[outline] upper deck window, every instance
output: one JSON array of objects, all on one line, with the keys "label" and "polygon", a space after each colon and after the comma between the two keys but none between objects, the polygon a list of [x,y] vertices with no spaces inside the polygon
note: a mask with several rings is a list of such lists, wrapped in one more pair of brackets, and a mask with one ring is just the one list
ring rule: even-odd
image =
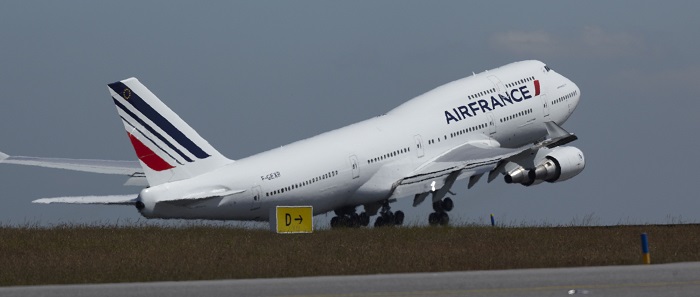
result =
[{"label": "upper deck window", "polygon": [[550,71],[552,70],[546,65],[544,67],[548,73]]}]

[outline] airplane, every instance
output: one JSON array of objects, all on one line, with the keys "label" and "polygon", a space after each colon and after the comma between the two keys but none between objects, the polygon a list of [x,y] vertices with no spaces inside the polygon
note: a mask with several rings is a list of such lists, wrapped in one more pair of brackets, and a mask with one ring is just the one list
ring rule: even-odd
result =
[{"label": "airplane", "polygon": [[37,199],[33,203],[132,205],[146,218],[268,221],[275,206],[313,206],[314,216],[334,211],[330,227],[349,227],[368,226],[375,215],[374,227],[402,225],[405,215],[401,210],[392,212],[390,204],[400,198],[413,197],[413,206],[417,207],[430,197],[432,211],[427,218],[430,225],[447,225],[455,202],[448,196],[458,180],[465,180],[469,190],[486,174],[489,183],[502,174],[506,183],[532,186],[544,182],[561,182],[578,175],[585,167],[584,155],[577,147],[564,146],[578,138],[561,127],[577,107],[581,95],[578,86],[540,61],[529,60],[512,63],[450,82],[418,96],[379,116],[235,161],[223,156],[136,78],[130,78],[107,85],[108,90],[139,161],[117,161],[10,156],[0,152],[0,163],[36,166],[128,176],[125,185],[146,186],[136,195],[78,196]]}]

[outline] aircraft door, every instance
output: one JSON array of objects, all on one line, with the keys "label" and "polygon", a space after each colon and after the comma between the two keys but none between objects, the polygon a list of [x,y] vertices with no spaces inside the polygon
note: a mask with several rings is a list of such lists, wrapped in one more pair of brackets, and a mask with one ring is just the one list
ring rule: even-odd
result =
[{"label": "aircraft door", "polygon": [[419,135],[415,135],[414,138],[416,146],[415,149],[417,153],[417,157],[421,159],[424,155],[424,150],[422,142],[422,137]]},{"label": "aircraft door", "polygon": [[505,91],[505,87],[501,81],[495,76],[492,75],[487,78],[493,83],[496,88],[498,92],[503,92]]},{"label": "aircraft door", "polygon": [[349,158],[352,170],[352,173],[353,179],[359,178],[360,171],[359,167],[359,163],[357,158],[355,155],[351,155]]},{"label": "aircraft door", "polygon": [[540,95],[541,100],[542,98],[543,106],[543,111],[544,117],[548,117],[550,113],[549,112],[549,102],[547,101],[547,97],[544,93]]},{"label": "aircraft door", "polygon": [[496,129],[496,121],[495,121],[492,113],[490,111],[487,115],[489,120],[489,125],[488,123],[489,129],[490,136],[491,135],[496,134],[497,130]]},{"label": "aircraft door", "polygon": [[259,186],[255,186],[251,188],[252,202],[251,206],[251,210],[256,210],[260,208],[261,207],[260,205],[262,201],[261,192],[261,187]]}]

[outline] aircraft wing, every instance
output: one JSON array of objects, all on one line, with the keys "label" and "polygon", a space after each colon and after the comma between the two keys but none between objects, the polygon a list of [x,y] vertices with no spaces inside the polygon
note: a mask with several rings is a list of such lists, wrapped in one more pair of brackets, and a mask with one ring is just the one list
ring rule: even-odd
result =
[{"label": "aircraft wing", "polygon": [[[451,174],[455,172],[464,173],[464,177],[482,174],[494,169],[500,161],[523,152],[533,147],[533,145],[529,145],[521,148],[502,148],[493,140],[483,135],[481,135],[487,138],[469,141],[463,144],[453,148],[434,158],[426,162],[398,182],[397,187],[408,186],[415,189],[415,184],[421,185],[416,193],[434,190],[434,188],[440,188],[445,183],[445,179]],[[434,180],[437,184],[431,184]]]},{"label": "aircraft wing", "polygon": [[546,122],[545,126],[548,132],[548,137],[542,141],[517,148],[502,148],[497,141],[483,134],[477,134],[461,145],[455,147],[427,161],[403,178],[394,183],[393,187],[392,198],[409,196],[417,193],[434,192],[447,184],[447,192],[456,179],[470,177],[469,187],[476,183],[484,173],[495,170],[503,161],[527,151],[537,150],[543,147],[551,148],[565,144],[578,139],[575,135],[568,132],[553,122]]},{"label": "aircraft wing", "polygon": [[106,174],[124,175],[130,177],[127,181],[125,185],[144,186],[148,185],[142,168],[138,161],[119,161],[105,160],[83,159],[49,158],[18,156],[10,156],[0,152],[0,164],[12,164],[71,170],[76,171]]}]

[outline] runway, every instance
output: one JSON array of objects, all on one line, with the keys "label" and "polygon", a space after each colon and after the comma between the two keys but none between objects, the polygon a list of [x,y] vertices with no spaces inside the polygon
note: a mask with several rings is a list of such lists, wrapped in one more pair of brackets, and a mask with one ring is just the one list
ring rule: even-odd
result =
[{"label": "runway", "polygon": [[580,295],[605,296],[700,296],[700,262],[670,264],[566,268],[455,272],[378,275],[316,277],[267,279],[198,281],[81,285],[67,285],[0,288],[0,296],[161,296],[165,297],[188,296],[313,296],[321,297],[385,296],[575,296]]}]

